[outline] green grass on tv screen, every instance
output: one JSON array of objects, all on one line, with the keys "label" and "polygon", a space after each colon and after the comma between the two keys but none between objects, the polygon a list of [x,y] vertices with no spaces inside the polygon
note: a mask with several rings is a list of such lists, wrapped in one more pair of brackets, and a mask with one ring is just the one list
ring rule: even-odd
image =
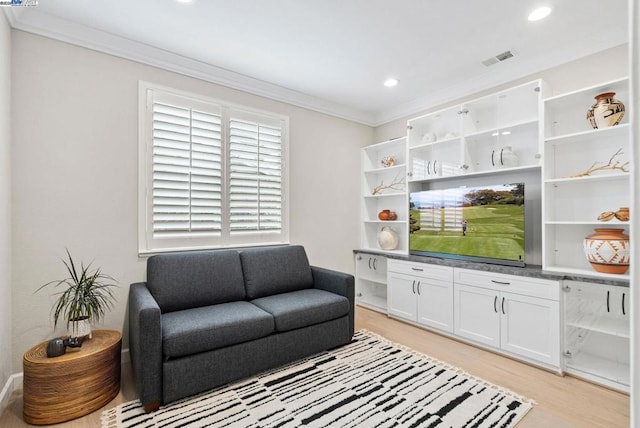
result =
[{"label": "green grass on tv screen", "polygon": [[[421,228],[410,234],[410,249],[416,251],[422,251],[479,257],[512,260],[524,260],[524,205],[509,205],[493,204],[489,205],[461,207],[456,209],[448,208],[435,209],[441,213],[429,213],[425,209],[421,216],[420,210],[411,210],[411,218],[415,220],[414,225]],[[462,223],[463,219],[467,224],[464,234]]]}]

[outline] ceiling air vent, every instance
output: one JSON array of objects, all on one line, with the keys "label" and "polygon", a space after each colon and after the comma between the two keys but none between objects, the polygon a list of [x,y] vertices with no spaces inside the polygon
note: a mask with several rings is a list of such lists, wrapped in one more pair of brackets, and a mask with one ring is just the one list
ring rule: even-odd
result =
[{"label": "ceiling air vent", "polygon": [[506,60],[514,56],[514,52],[511,50],[509,50],[502,53],[496,55],[483,61],[482,60],[482,64],[488,67],[489,66],[493,65]]}]

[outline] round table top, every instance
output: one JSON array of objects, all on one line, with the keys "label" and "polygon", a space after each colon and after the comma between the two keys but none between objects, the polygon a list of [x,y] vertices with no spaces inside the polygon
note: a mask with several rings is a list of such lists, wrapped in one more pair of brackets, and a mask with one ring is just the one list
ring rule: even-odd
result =
[{"label": "round table top", "polygon": [[92,339],[85,339],[80,348],[66,347],[66,353],[60,356],[48,358],[46,354],[46,350],[48,341],[38,344],[26,352],[23,357],[24,362],[40,364],[53,364],[68,361],[72,361],[77,359],[86,357],[109,348],[117,344],[121,339],[121,333],[115,330],[92,330]]}]

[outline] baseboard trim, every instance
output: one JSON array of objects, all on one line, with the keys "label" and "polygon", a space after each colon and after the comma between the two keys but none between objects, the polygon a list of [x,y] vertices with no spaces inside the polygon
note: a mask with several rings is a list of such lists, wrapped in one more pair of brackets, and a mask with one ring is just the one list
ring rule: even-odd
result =
[{"label": "baseboard trim", "polygon": [[0,393],[0,414],[3,413],[6,408],[9,404],[12,394],[16,391],[22,390],[23,378],[23,373],[18,373],[10,376]]}]

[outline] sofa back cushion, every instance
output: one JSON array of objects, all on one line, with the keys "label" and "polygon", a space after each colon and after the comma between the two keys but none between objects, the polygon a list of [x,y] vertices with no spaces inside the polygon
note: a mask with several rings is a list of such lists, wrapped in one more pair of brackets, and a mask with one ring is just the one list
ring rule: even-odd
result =
[{"label": "sofa back cushion", "polygon": [[221,250],[187,253],[178,253],[154,255],[147,260],[147,286],[159,305],[162,313],[223,303],[245,299],[244,281],[238,251]]},{"label": "sofa back cushion", "polygon": [[244,275],[247,298],[253,299],[287,292],[311,288],[313,287],[313,277],[306,253],[302,246],[284,246],[282,247],[258,248],[247,249],[241,252],[240,256]]}]

